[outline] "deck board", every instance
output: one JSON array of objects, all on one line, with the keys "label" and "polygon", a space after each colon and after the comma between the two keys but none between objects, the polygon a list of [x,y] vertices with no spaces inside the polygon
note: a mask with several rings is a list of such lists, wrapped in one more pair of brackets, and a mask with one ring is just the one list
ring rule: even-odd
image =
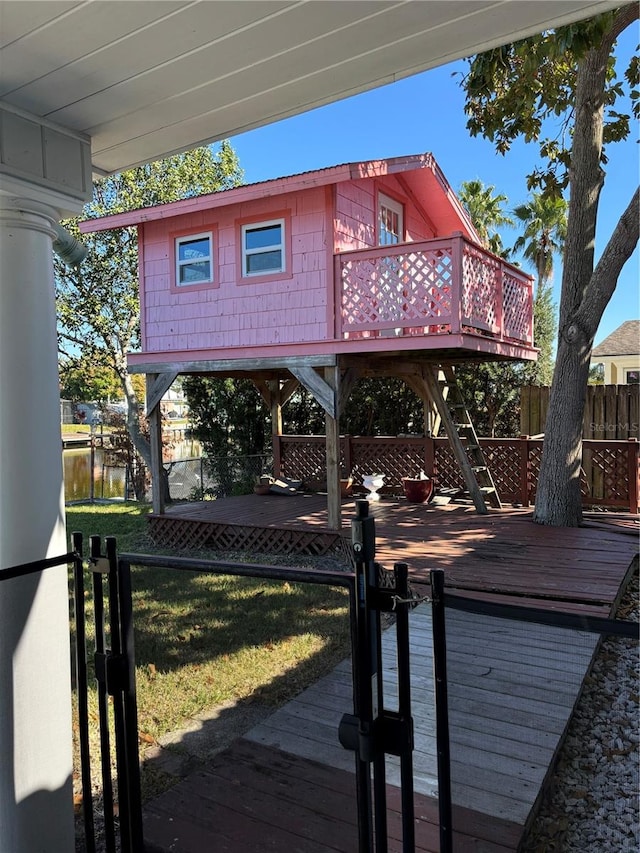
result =
[{"label": "deck board", "polygon": [[[451,720],[452,778],[461,781],[455,786],[454,803],[525,826],[566,727],[596,644],[596,637],[562,629],[526,625],[453,611],[447,613],[448,688]],[[245,735],[249,740],[311,758],[343,770],[350,768],[337,739],[337,727],[343,713],[352,713],[350,663],[346,660],[315,686],[304,692]],[[415,733],[414,767],[416,791],[426,796],[435,796],[437,779],[432,651],[429,606],[420,604],[410,615],[412,696]],[[391,628],[383,633],[383,677],[386,707],[394,709],[397,690],[395,659],[395,631]],[[387,780],[394,785],[400,785],[399,760],[387,757]],[[318,692],[334,699],[317,707]],[[328,684],[343,688],[329,692]],[[484,736],[488,733],[495,735],[491,741]],[[528,747],[523,754],[520,743]]]},{"label": "deck board", "polygon": [[[592,635],[447,609],[449,685],[455,842],[456,853],[514,853],[562,739],[597,642]],[[343,713],[353,711],[350,661],[344,662],[249,732],[207,766],[149,804],[145,811],[145,837],[157,850],[194,853],[211,850],[238,853],[279,850],[315,853],[322,851],[356,851],[354,757],[338,744],[337,728]],[[447,589],[461,595],[552,610],[606,616],[611,614],[638,549],[633,517],[619,515],[612,526],[598,519],[577,530],[562,530],[534,525],[528,510],[491,511],[482,517],[466,506],[437,507],[386,500],[371,506],[376,523],[377,559],[388,569],[397,561],[408,562],[413,588],[425,593],[430,568],[443,568]],[[437,853],[438,823],[432,649],[429,606],[423,603],[410,614],[412,693],[415,735],[416,852]],[[355,513],[354,501],[344,502],[344,529],[338,533],[327,528],[325,497],[311,495],[290,497],[251,496],[170,508],[169,512],[186,523],[263,526],[273,534],[276,549],[279,530],[314,531],[349,547],[350,519]],[[386,757],[389,853],[402,853],[398,758]],[[393,626],[383,633],[383,665],[386,707],[393,708],[397,693]]]}]

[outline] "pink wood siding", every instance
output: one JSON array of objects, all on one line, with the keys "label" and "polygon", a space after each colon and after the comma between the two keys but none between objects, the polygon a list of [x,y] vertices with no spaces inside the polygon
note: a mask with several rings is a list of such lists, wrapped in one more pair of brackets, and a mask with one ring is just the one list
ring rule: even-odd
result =
[{"label": "pink wood siding", "polygon": [[[141,292],[144,352],[158,352],[318,341],[333,337],[327,330],[327,304],[330,288],[327,283],[328,253],[327,223],[331,222],[324,187],[209,210],[201,210],[188,214],[144,223],[141,227],[143,244],[141,255],[143,288]],[[287,272],[277,277],[242,279],[238,267],[240,230],[239,221],[279,218],[286,214],[290,234],[290,253]],[[218,245],[214,247],[215,268],[213,285],[173,288],[174,242],[170,235],[209,231],[217,232]]]},{"label": "pink wood siding", "polygon": [[407,193],[406,186],[393,174],[377,180],[365,179],[338,183],[336,187],[336,215],[334,225],[334,249],[337,254],[346,251],[375,247],[377,243],[377,200],[379,191],[403,204],[405,233],[407,241],[422,241],[438,236],[426,212],[417,207]]}]

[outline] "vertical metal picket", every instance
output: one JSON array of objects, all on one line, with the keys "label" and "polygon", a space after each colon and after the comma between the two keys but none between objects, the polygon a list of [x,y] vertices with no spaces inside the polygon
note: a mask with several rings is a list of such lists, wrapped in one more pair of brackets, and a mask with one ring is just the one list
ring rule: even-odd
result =
[{"label": "vertical metal picket", "polygon": [[[405,721],[410,733],[410,742],[404,743],[400,758],[403,853],[414,853],[415,847],[413,760],[413,734],[411,720],[411,690],[409,632],[409,606],[405,603],[396,608],[397,669],[398,687],[398,713],[401,720]],[[393,565],[396,584],[396,596],[400,601],[409,602],[410,596],[408,577],[408,565],[403,562],[398,562]]]},{"label": "vertical metal picket", "polygon": [[432,597],[433,652],[434,660],[436,720],[437,756],[438,786],[438,799],[440,830],[440,853],[452,853],[452,811],[449,732],[446,645],[444,590],[444,570],[430,570]]},{"label": "vertical metal picket", "polygon": [[[371,722],[373,718],[372,685],[372,667],[370,637],[370,615],[367,592],[368,583],[367,566],[369,559],[373,560],[375,541],[372,518],[368,518],[368,505],[366,501],[356,501],[357,518],[352,521],[352,542],[355,565],[357,602],[356,608],[357,641],[354,649],[353,662],[357,688],[355,695],[354,709],[359,728],[358,735],[362,744],[371,739]],[[374,816],[371,787],[370,766],[370,756],[363,755],[359,748],[356,752],[357,765],[359,836],[359,853],[371,853],[374,849]]]},{"label": "vertical metal picket", "polygon": [[127,779],[128,805],[127,826],[130,848],[134,852],[143,850],[142,802],[138,742],[138,729],[133,620],[131,581],[131,568],[128,561],[119,560],[117,565],[120,609],[121,646],[126,672],[122,687],[123,738],[125,759],[124,768]]},{"label": "vertical metal picket", "polygon": [[72,537],[72,545],[74,553],[73,566],[74,601],[74,619],[76,636],[75,651],[76,685],[78,713],[78,732],[80,755],[80,763],[83,799],[82,803],[84,823],[86,853],[96,853],[91,771],[88,718],[88,688],[84,586],[83,555],[83,537],[81,532],[73,532]]},{"label": "vertical metal picket", "polygon": [[[97,690],[100,732],[101,766],[102,774],[104,825],[106,853],[116,853],[114,817],[113,784],[111,769],[111,757],[109,727],[109,701],[106,679],[98,678]],[[90,559],[93,564],[92,573],[92,580],[94,607],[96,675],[98,670],[99,662],[104,660],[106,656],[103,585],[100,536],[94,535],[90,537]]]},{"label": "vertical metal picket", "polygon": [[124,708],[122,686],[125,664],[122,649],[122,630],[120,614],[120,603],[116,541],[115,537],[105,537],[106,554],[109,566],[109,605],[111,646],[107,671],[107,688],[112,697],[115,737],[119,816],[122,853],[136,853],[132,850],[128,830],[130,823],[129,778],[127,770]]}]

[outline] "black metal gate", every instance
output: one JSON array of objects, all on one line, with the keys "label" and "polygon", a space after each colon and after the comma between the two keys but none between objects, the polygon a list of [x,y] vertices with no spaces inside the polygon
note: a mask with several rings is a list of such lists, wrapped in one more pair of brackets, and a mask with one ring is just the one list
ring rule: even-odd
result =
[{"label": "black metal gate", "polygon": [[[107,537],[103,553],[99,537],[90,537],[88,567],[91,574],[95,623],[95,675],[98,686],[102,783],[104,807],[104,843],[107,853],[114,853],[118,848],[124,853],[141,853],[144,849],[138,741],[131,573],[131,565],[343,587],[348,589],[352,651],[353,713],[343,716],[338,735],[343,747],[355,751],[358,819],[358,853],[387,853],[385,754],[400,755],[403,853],[414,853],[413,767],[412,762],[413,738],[410,692],[408,610],[416,603],[409,590],[407,564],[397,563],[391,573],[375,563],[375,525],[366,501],[359,501],[351,529],[355,572],[337,572],[137,554],[117,554],[115,538]],[[88,725],[83,549],[82,534],[74,533],[74,590],[77,632],[76,655],[82,783],[87,853],[96,853]],[[398,710],[385,709],[381,656],[381,611],[395,611],[398,655]],[[114,734],[117,777],[118,820],[114,816],[114,783],[111,770],[111,730]]]}]

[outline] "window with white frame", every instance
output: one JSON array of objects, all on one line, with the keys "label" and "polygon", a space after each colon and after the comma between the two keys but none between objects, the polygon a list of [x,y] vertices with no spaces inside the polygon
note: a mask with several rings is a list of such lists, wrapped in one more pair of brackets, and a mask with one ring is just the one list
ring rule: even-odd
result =
[{"label": "window with white frame", "polygon": [[264,222],[242,225],[242,273],[245,277],[250,276],[265,275],[285,271],[285,226],[284,219],[278,219]]},{"label": "window with white frame", "polygon": [[213,235],[209,233],[202,233],[176,238],[176,286],[185,286],[213,282]]},{"label": "window with white frame", "polygon": [[378,199],[378,245],[382,246],[394,244],[404,241],[403,209],[403,205],[380,192]]}]

